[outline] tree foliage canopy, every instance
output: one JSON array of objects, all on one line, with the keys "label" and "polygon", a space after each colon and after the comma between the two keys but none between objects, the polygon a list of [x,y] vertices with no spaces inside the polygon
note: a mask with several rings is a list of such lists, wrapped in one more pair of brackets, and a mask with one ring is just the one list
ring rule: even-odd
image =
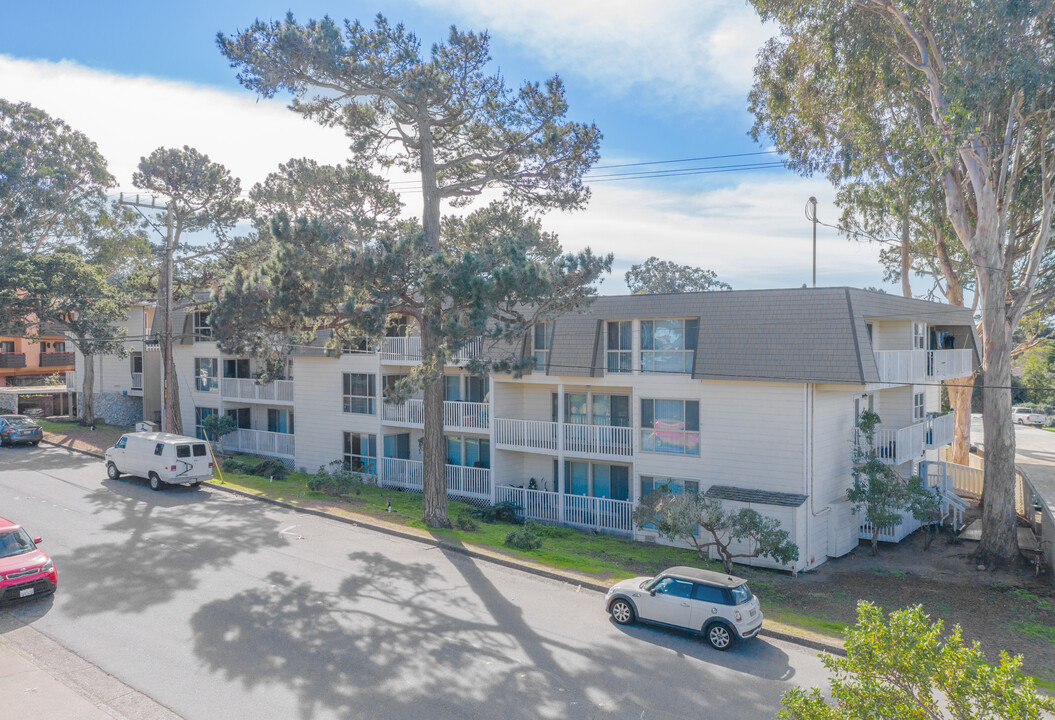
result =
[{"label": "tree foliage canopy", "polygon": [[784,694],[778,720],[859,720],[863,718],[896,718],[906,720],[932,720],[937,717],[958,720],[1039,720],[1055,710],[1055,699],[1038,696],[1035,681],[1021,673],[1021,657],[1001,652],[997,665],[990,664],[977,642],[967,644],[958,625],[946,634],[942,621],[932,622],[918,605],[895,611],[885,619],[881,609],[862,601],[858,606],[856,624],[847,631],[845,642],[846,658],[824,653],[821,661],[832,674],[830,700],[817,689],[792,688]]},{"label": "tree foliage canopy", "polygon": [[633,265],[625,275],[625,280],[632,294],[651,294],[731,290],[731,285],[718,280],[715,271],[688,265],[681,265],[652,256],[643,263]]}]

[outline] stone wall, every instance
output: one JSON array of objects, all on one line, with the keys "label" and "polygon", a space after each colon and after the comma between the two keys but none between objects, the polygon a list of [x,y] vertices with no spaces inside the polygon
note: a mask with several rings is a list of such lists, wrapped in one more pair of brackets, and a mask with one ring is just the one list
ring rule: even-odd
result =
[{"label": "stone wall", "polygon": [[[108,425],[129,426],[143,419],[142,410],[142,397],[132,396],[112,392],[95,394],[95,415]],[[80,397],[81,393],[78,393],[78,407],[80,407]]]},{"label": "stone wall", "polygon": [[17,410],[18,396],[13,394],[8,394],[0,394],[0,413],[15,413]]}]

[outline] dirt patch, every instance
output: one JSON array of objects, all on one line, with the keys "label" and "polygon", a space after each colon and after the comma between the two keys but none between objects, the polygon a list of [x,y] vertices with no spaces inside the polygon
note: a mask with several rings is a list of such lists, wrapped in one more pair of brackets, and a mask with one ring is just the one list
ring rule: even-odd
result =
[{"label": "dirt patch", "polygon": [[861,545],[847,556],[831,560],[816,569],[798,576],[756,575],[751,581],[760,597],[802,615],[827,621],[848,624],[854,622],[857,599],[868,600],[888,611],[919,603],[932,619],[942,619],[948,629],[959,623],[967,640],[978,640],[990,659],[996,661],[1001,649],[1024,656],[1024,671],[1048,681],[1055,681],[1055,590],[1049,577],[1036,577],[1033,568],[1025,563],[1007,570],[979,570],[973,555],[977,543],[959,543],[944,535],[936,539],[927,551],[923,550],[923,536],[919,532],[896,545],[881,544],[880,554],[874,558],[868,545]]},{"label": "dirt patch", "polygon": [[126,427],[106,425],[97,425],[95,429],[79,425],[75,423],[59,423],[44,421],[44,440],[69,448],[101,454],[108,448],[113,446],[122,434],[133,431],[135,427]]}]

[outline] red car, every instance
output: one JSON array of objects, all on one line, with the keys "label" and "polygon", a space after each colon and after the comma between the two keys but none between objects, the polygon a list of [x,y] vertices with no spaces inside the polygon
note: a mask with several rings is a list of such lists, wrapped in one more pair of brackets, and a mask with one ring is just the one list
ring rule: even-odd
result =
[{"label": "red car", "polygon": [[57,572],[51,558],[37,547],[42,538],[31,539],[24,529],[17,524],[0,517],[0,603],[4,603],[54,593],[57,587]]}]

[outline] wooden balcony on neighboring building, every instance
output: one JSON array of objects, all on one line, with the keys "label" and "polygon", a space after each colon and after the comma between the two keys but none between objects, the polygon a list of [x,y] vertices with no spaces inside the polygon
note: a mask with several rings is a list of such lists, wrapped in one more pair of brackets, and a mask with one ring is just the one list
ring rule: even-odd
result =
[{"label": "wooden balcony on neighboring building", "polygon": [[46,352],[39,355],[39,366],[52,368],[59,367],[70,367],[74,366],[75,360],[75,356],[73,352]]}]

